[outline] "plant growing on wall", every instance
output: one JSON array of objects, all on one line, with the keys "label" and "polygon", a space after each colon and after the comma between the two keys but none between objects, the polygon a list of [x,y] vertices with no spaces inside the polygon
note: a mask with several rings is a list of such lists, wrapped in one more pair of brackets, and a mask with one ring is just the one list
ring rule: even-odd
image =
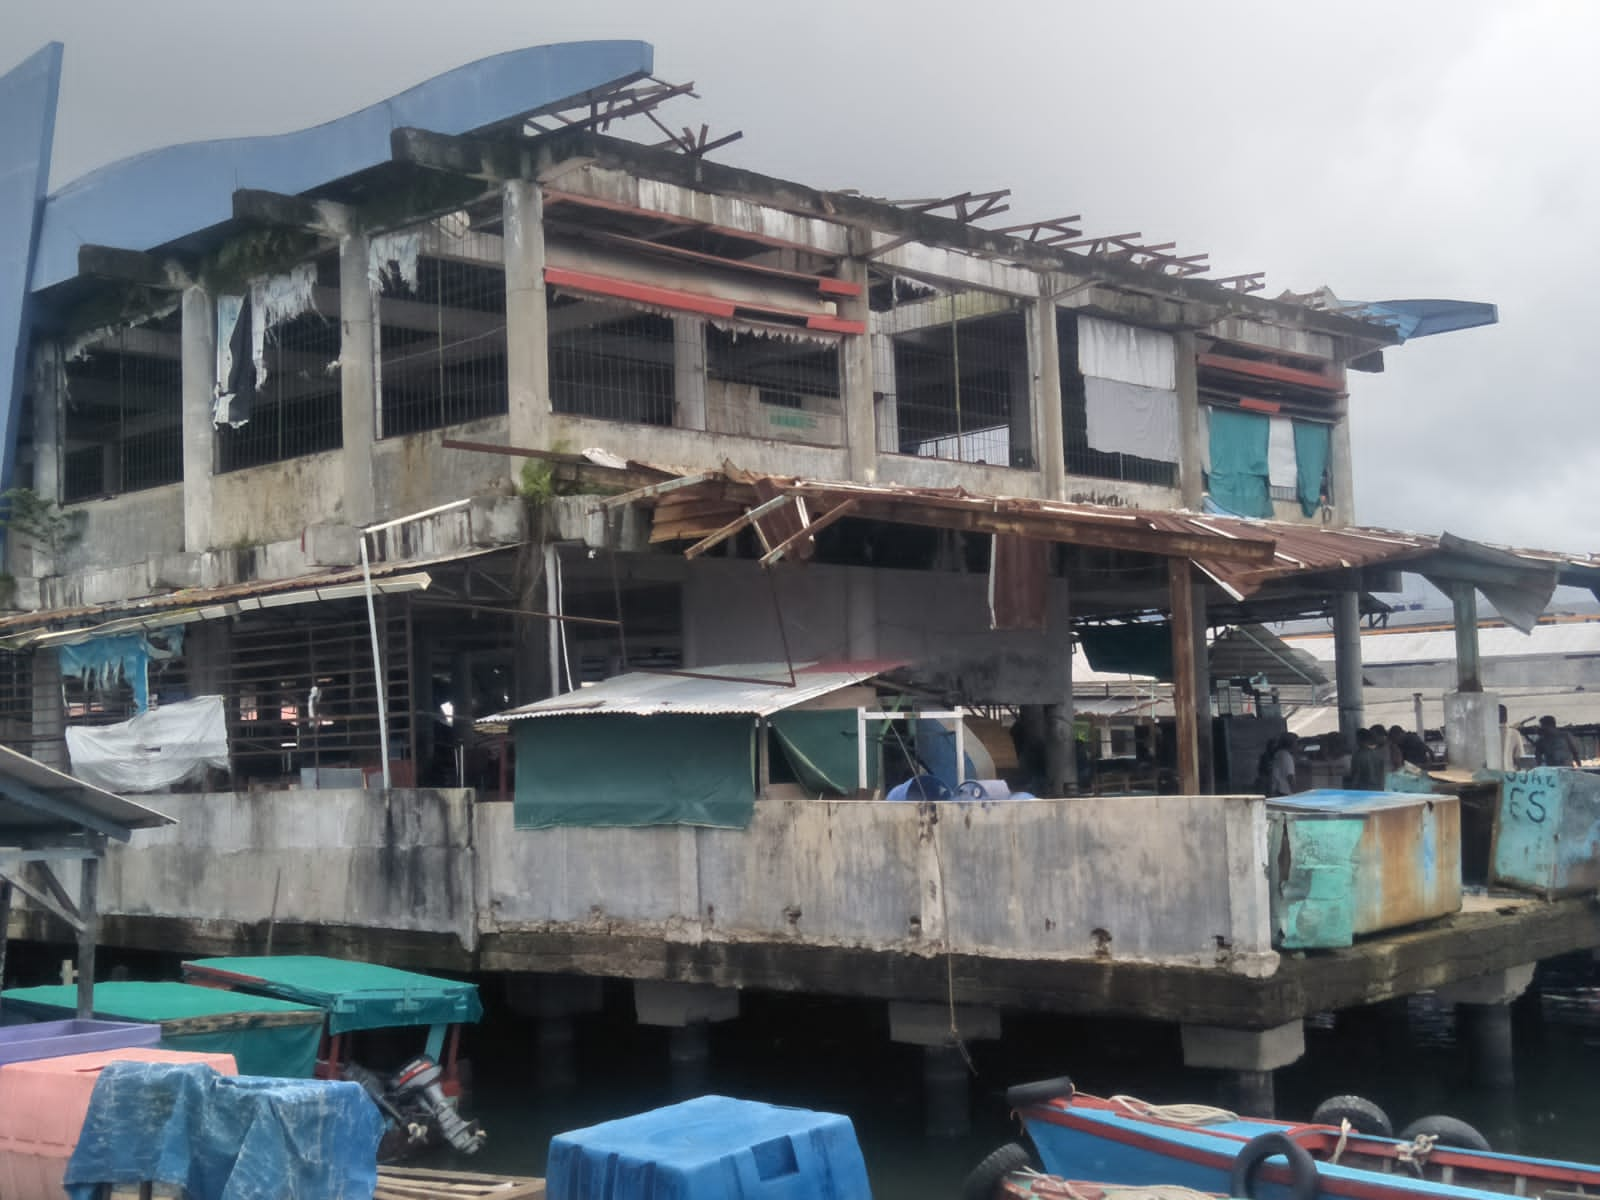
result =
[{"label": "plant growing on wall", "polygon": [[82,513],[64,513],[58,505],[41,497],[30,488],[12,488],[0,494],[0,526],[23,539],[37,551],[55,558],[82,538]]}]

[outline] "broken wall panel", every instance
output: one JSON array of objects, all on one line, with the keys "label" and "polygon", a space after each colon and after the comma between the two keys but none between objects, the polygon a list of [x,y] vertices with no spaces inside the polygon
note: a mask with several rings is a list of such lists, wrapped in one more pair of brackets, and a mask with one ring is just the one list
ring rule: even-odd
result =
[{"label": "broken wall panel", "polygon": [[[341,341],[338,254],[330,252],[280,275],[254,281],[234,328],[249,322],[249,363],[243,362],[244,338],[235,331],[224,348],[219,327],[219,377],[226,366],[227,378],[219,378],[219,391],[229,397],[226,411],[218,405],[217,443],[219,471],[232,471],[340,448],[343,441],[339,364]],[[219,302],[219,315],[235,311]]]},{"label": "broken wall panel", "polygon": [[64,349],[65,394],[62,400],[62,499],[67,502],[161,486],[182,480],[182,379],[180,341],[181,317],[176,310],[122,329],[80,340]]},{"label": "broken wall panel", "polygon": [[369,277],[375,292],[379,339],[380,436],[390,437],[458,424],[508,412],[508,394],[505,266],[499,204],[458,210],[372,240]]}]

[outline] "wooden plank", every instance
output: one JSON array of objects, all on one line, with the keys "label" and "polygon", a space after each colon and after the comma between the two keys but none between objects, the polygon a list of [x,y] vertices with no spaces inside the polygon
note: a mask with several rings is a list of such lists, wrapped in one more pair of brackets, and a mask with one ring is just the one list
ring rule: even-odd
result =
[{"label": "wooden plank", "polygon": [[540,1178],[496,1175],[425,1168],[408,1168],[380,1166],[374,1200],[538,1200],[546,1195],[546,1182]]},{"label": "wooden plank", "polygon": [[1184,795],[1200,794],[1199,733],[1195,640],[1196,632],[1191,564],[1187,558],[1168,559],[1174,689],[1173,701],[1175,712],[1179,790]]},{"label": "wooden plank", "polygon": [[793,501],[794,497],[788,494],[783,494],[766,501],[749,510],[738,518],[721,527],[685,551],[685,557],[689,559],[695,558],[736,534],[747,525],[782,506]]},{"label": "wooden plank", "polygon": [[680,489],[711,481],[717,477],[717,472],[706,471],[695,474],[668,480],[629,491],[617,496],[609,497],[600,502],[600,508],[610,508],[622,506],[671,493]]},{"label": "wooden plank", "polygon": [[774,547],[760,559],[760,564],[764,567],[769,566],[784,556],[787,551],[796,543],[808,537],[814,537],[816,533],[846,516],[850,515],[858,506],[858,501],[854,498],[846,500],[819,516],[809,524]]}]

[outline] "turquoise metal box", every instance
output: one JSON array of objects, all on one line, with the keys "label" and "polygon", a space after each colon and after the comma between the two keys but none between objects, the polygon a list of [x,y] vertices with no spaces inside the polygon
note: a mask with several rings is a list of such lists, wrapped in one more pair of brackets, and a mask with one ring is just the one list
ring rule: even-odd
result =
[{"label": "turquoise metal box", "polygon": [[1600,889],[1600,778],[1572,768],[1541,767],[1503,773],[1491,848],[1492,883],[1536,892],[1549,897]]},{"label": "turquoise metal box", "polygon": [[1461,908],[1460,811],[1458,799],[1453,796],[1321,790],[1268,801],[1268,863],[1274,944],[1284,950],[1348,947],[1357,936],[1398,928],[1454,913]]}]

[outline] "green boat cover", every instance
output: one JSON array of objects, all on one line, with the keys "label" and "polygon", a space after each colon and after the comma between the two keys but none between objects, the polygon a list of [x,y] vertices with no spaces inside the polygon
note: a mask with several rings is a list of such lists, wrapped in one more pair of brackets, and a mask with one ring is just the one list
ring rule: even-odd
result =
[{"label": "green boat cover", "polygon": [[[241,1075],[312,1078],[322,1033],[323,1013],[319,1008],[279,999],[176,982],[98,982],[94,989],[94,1015],[104,1019],[162,1024],[161,1049],[231,1054]],[[10,989],[0,994],[0,1008],[38,1020],[68,1019],[76,1012],[76,985],[58,985]],[[185,1029],[186,1024],[206,1026],[199,1030]]]},{"label": "green boat cover", "polygon": [[483,1011],[475,985],[369,963],[314,956],[272,956],[198,959],[184,964],[184,974],[190,979],[316,1006],[327,1013],[330,1034],[376,1028],[444,1025],[479,1020]]}]

